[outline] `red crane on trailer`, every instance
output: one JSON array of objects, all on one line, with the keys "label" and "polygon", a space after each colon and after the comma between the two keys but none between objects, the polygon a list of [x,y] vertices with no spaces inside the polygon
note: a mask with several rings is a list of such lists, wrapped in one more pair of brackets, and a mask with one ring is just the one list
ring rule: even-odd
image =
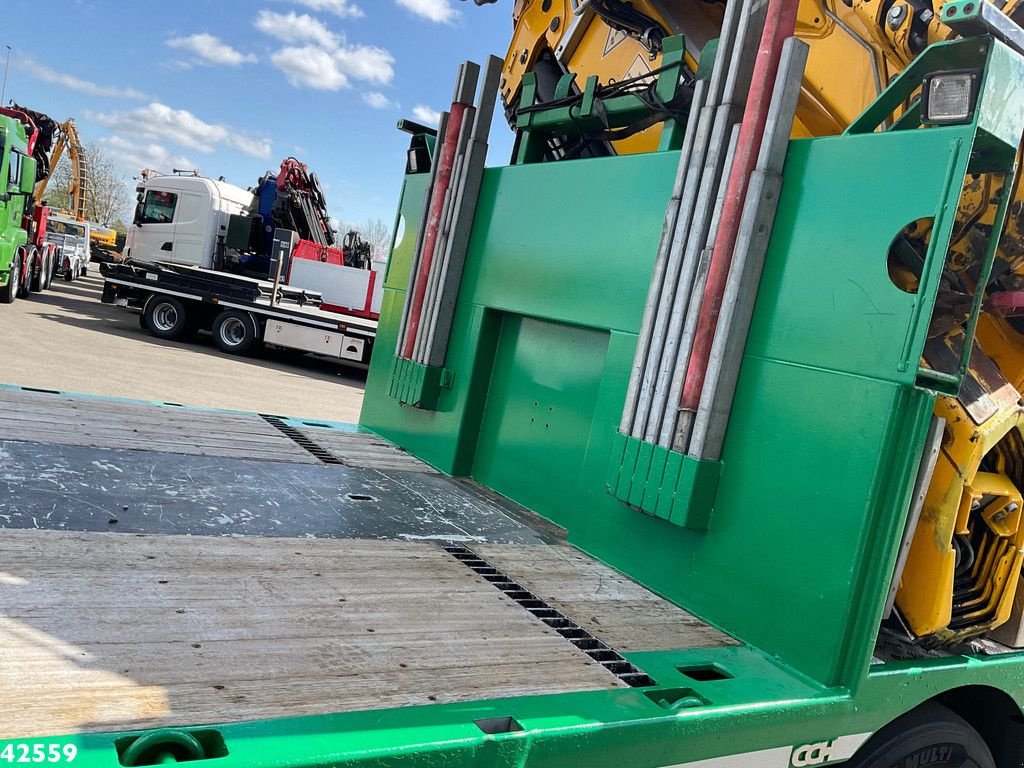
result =
[{"label": "red crane on trailer", "polygon": [[[46,232],[49,209],[44,205],[40,205],[29,199],[26,203],[20,227],[28,233],[28,241],[21,255],[22,261],[19,272],[21,285],[12,292],[11,296],[26,297],[32,292],[40,292],[49,286],[59,255],[55,245],[46,242]],[[43,157],[46,163],[38,163],[38,156],[42,149],[40,142],[42,132],[33,114],[39,118],[40,114],[14,107],[0,107],[0,114],[16,120],[24,126],[27,137],[27,153],[37,159],[37,182],[49,175],[49,163],[44,153]]]}]

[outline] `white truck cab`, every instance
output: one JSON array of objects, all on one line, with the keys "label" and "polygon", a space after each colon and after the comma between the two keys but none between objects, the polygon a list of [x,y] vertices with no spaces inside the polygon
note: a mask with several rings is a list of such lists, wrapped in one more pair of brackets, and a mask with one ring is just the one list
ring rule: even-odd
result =
[{"label": "white truck cab", "polygon": [[128,230],[124,255],[136,262],[167,262],[214,269],[218,238],[226,236],[231,214],[245,214],[255,200],[252,192],[228,183],[194,175],[158,175],[147,178],[138,188],[139,200],[132,226]]}]

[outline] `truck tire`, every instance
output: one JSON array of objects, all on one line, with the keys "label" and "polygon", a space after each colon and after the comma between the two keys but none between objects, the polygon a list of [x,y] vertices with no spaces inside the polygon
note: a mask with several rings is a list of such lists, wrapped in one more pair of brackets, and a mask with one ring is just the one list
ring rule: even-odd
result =
[{"label": "truck tire", "polygon": [[952,711],[938,704],[927,703],[891,723],[873,736],[846,765],[847,768],[902,768],[913,765],[926,765],[930,768],[997,768],[986,742],[968,723]]},{"label": "truck tire", "polygon": [[54,254],[53,248],[48,248],[45,255],[41,268],[41,276],[40,280],[41,290],[45,290],[49,289],[51,285]]},{"label": "truck tire", "polygon": [[20,289],[20,269],[21,263],[19,255],[15,255],[11,265],[7,285],[0,289],[0,303],[9,304],[13,303],[17,297]]},{"label": "truck tire", "polygon": [[34,259],[35,250],[26,254],[24,260],[21,265],[21,269],[20,278],[21,282],[18,291],[19,298],[28,298],[31,292],[31,281],[32,263]]},{"label": "truck tire", "polygon": [[147,300],[143,314],[145,326],[153,335],[166,340],[177,340],[186,335],[190,327],[187,309],[181,301],[174,297],[158,295],[153,295]]},{"label": "truck tire", "polygon": [[248,353],[258,341],[259,332],[257,323],[249,312],[234,310],[225,310],[218,315],[214,321],[212,328],[213,340],[220,350],[229,354],[243,355]]},{"label": "truck tire", "polygon": [[[30,254],[29,262],[34,264],[38,259],[38,264],[35,265],[30,273],[31,274],[30,287],[31,292],[38,293],[45,289],[44,277],[46,266],[46,260],[45,253],[41,255],[36,251],[33,256]],[[36,265],[38,269],[35,269]]]}]

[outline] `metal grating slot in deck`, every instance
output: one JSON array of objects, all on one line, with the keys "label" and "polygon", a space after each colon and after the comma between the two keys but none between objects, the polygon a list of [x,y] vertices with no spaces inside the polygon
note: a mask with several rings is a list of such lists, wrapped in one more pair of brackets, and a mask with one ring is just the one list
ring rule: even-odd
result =
[{"label": "metal grating slot in deck", "polygon": [[311,439],[301,431],[289,425],[280,417],[268,414],[259,414],[265,421],[320,461],[325,464],[344,466],[344,462],[340,460],[329,451]]},{"label": "metal grating slot in deck", "polygon": [[597,638],[553,607],[526,589],[465,546],[444,546],[444,550],[483,578],[575,646],[631,687],[645,687],[656,686],[657,682],[626,659],[616,650]]}]

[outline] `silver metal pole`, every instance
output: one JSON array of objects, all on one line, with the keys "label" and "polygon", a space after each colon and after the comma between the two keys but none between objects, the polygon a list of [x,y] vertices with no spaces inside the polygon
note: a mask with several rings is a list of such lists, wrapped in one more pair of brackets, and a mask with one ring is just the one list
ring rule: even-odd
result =
[{"label": "silver metal pole", "polygon": [[[427,276],[427,284],[421,311],[415,344],[417,349],[414,353],[414,360],[422,361],[423,344],[426,328],[426,320],[429,315],[431,303],[430,291],[432,286],[436,286],[438,268],[439,268],[437,255],[442,252],[438,247],[443,238],[445,219],[450,212],[449,208],[452,192],[451,181],[444,194],[437,238],[434,244],[430,271]],[[459,67],[452,99],[453,103],[471,104],[477,85],[480,69],[478,65],[471,61],[465,61]],[[460,138],[464,131],[465,122],[460,128]],[[453,165],[453,173],[451,179],[455,178]]]},{"label": "silver metal pole", "polygon": [[477,110],[463,164],[455,205],[455,216],[448,239],[441,279],[441,289],[437,297],[436,310],[430,324],[427,364],[440,367],[446,363],[449,339],[477,207],[488,147],[487,142],[499,89],[503,60],[495,56],[490,56],[485,67]]},{"label": "silver metal pole", "polygon": [[679,295],[688,296],[689,290],[683,255],[689,234],[697,196],[700,176],[705,163],[712,125],[714,105],[708,104],[701,110],[691,160],[684,185],[677,222],[669,248],[665,278],[654,322],[647,364],[640,386],[637,410],[631,432],[632,436],[643,439],[649,424],[657,374],[664,358],[664,351],[672,309],[679,300]]},{"label": "silver metal pole", "polygon": [[396,355],[401,356],[407,334],[410,306],[421,259],[421,252],[431,205],[431,201],[435,184],[439,158],[447,125],[449,113],[444,111],[440,117],[427,187],[424,194],[424,201],[414,246],[412,261],[410,267],[408,286],[402,312],[396,350]]},{"label": "silver metal pole", "polygon": [[690,166],[690,177],[680,214],[686,225],[677,229],[669,261],[674,280],[667,327],[662,325],[663,344],[644,377],[639,411],[644,417],[642,436],[647,441],[655,442],[666,412],[670,409],[669,394],[687,309],[697,295],[693,289],[700,253],[705,243],[709,222],[713,212],[710,204],[718,186],[732,124],[740,120],[746,92],[749,88],[760,36],[755,33],[763,24],[765,6],[761,0],[744,0],[730,20],[729,30],[734,36],[716,58],[716,68],[721,90],[721,103],[709,102],[702,114],[697,136],[697,151]]},{"label": "silver metal pole", "polygon": [[651,411],[644,440],[657,443],[666,411],[672,411],[670,390],[686,340],[684,331],[688,320],[699,308],[703,285],[698,286],[698,277],[703,251],[707,247],[708,233],[713,219],[717,218],[724,192],[723,169],[729,156],[731,127],[729,122],[731,107],[724,105],[718,108],[702,176],[699,181],[693,215],[684,250],[679,290],[671,310],[663,353],[654,381],[654,393]]},{"label": "silver metal pole", "polygon": [[691,349],[700,314],[704,288],[727,190],[741,127],[738,122],[732,127],[728,141],[725,158],[714,201],[708,205],[713,211],[703,244],[698,253],[698,242],[693,242],[694,258],[699,260],[699,280],[695,280],[690,300],[686,309],[680,340],[669,373],[665,412],[662,417],[657,436],[651,440],[666,448],[673,447],[679,417],[678,403],[685,377],[685,368]]},{"label": "silver metal pole", "polygon": [[429,349],[430,327],[436,312],[442,277],[445,270],[444,259],[447,253],[448,245],[455,215],[458,191],[463,181],[463,171],[465,157],[476,109],[471,107],[466,110],[457,143],[455,160],[448,190],[445,195],[441,224],[435,247],[427,293],[424,303],[422,317],[417,340],[417,361],[426,364]]},{"label": "silver metal pole", "polygon": [[449,187],[445,194],[441,220],[428,282],[427,290],[423,306],[423,311],[416,341],[416,352],[415,359],[419,362],[426,364],[429,338],[429,328],[436,309],[436,304],[444,268],[443,261],[445,255],[456,204],[457,188],[460,181],[464,159],[464,147],[467,140],[468,126],[464,121],[460,134],[458,147]]},{"label": "silver metal pole", "polygon": [[2,88],[0,88],[0,106],[3,106],[6,102],[6,90],[11,56],[12,48],[9,44],[5,44],[7,51],[4,72]]},{"label": "silver metal pole", "polygon": [[630,434],[637,412],[637,401],[642,377],[647,365],[652,340],[651,335],[665,278],[667,258],[678,220],[681,198],[694,143],[700,112],[704,105],[708,85],[706,80],[698,80],[695,86],[672,194],[667,207],[662,233],[646,300],[644,312],[619,429],[622,434]]},{"label": "silver metal pole", "polygon": [[736,243],[703,389],[687,451],[690,455],[715,460],[720,458],[755,301],[781,192],[783,171],[809,48],[807,44],[794,37],[785,42],[757,163],[745,200]]}]

